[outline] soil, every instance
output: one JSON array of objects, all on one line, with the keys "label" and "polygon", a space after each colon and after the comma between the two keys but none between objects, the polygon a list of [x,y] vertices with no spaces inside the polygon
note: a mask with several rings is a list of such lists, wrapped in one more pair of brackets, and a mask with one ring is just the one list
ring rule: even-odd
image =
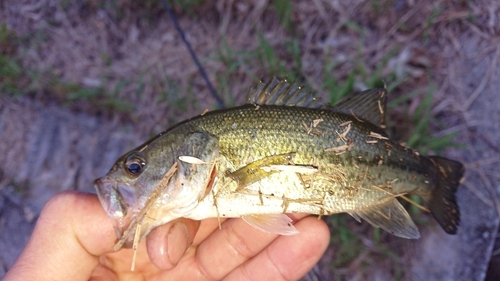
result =
[{"label": "soil", "polygon": [[[229,1],[207,2],[188,7],[174,6],[174,12],[212,81],[227,103],[241,104],[253,79],[281,72],[280,68],[268,62],[252,63],[261,59],[251,51],[264,47],[259,43],[258,30],[274,49],[283,68],[299,67],[288,51],[290,38],[296,38],[300,48],[301,75],[295,77],[325,97],[324,61],[331,59],[340,64],[330,72],[341,81],[349,80],[350,70],[362,66],[371,74],[381,65],[380,77],[396,76],[399,83],[393,90],[395,97],[406,91],[429,89],[428,84],[436,84],[432,112],[436,119],[431,128],[436,136],[458,131],[457,141],[463,145],[458,148],[447,148],[441,155],[463,162],[466,167],[466,175],[457,195],[462,217],[458,235],[447,235],[433,223],[420,225],[421,239],[413,241],[388,240],[388,246],[397,249],[403,274],[396,274],[394,262],[360,256],[346,267],[333,272],[330,267],[336,248],[332,245],[315,269],[305,280],[484,280],[498,268],[499,245],[494,245],[498,237],[500,178],[497,166],[500,161],[500,46],[500,5],[495,0],[466,2],[461,4],[442,1],[392,1],[388,2],[350,1],[319,1],[294,3],[291,19],[292,27],[288,29],[278,19],[277,9],[268,1],[236,3]],[[0,259],[0,279],[12,265],[26,244],[42,207],[54,194],[66,190],[93,191],[92,180],[104,174],[119,156],[170,125],[201,112],[206,108],[216,108],[216,104],[167,14],[155,3],[141,5],[130,0],[100,5],[92,1],[77,2],[43,0],[33,4],[28,1],[5,1],[0,4],[0,23],[16,36],[15,43],[5,45],[0,40],[0,55],[16,58],[23,72],[16,77],[17,89],[4,89],[0,99]],[[125,105],[102,106],[108,99],[98,95],[74,98],[70,84],[80,89],[100,89]],[[369,76],[356,73],[354,89],[363,88]],[[406,107],[409,112],[420,101],[418,97]],[[362,241],[367,248],[373,244],[368,235]],[[382,60],[394,50],[395,54],[383,65]],[[218,59],[225,51],[227,59]]]}]

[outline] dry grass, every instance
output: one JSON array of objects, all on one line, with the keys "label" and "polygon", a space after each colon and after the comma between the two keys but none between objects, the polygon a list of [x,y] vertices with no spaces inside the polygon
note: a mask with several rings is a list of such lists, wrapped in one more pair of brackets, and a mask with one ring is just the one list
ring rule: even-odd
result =
[{"label": "dry grass", "polygon": [[[229,1],[206,2],[202,4],[193,3],[183,9],[178,5],[175,9],[188,38],[227,105],[239,104],[243,101],[247,88],[260,78],[268,79],[273,75],[286,76],[335,101],[337,92],[342,94],[387,83],[394,97],[412,90],[427,89],[428,85],[442,83],[439,78],[447,56],[457,56],[455,50],[445,54],[438,48],[444,40],[458,45],[456,36],[462,29],[475,27],[476,32],[489,32],[473,22],[489,21],[487,8],[467,1],[460,5],[443,1],[411,3],[386,1],[332,1],[314,1],[310,4],[300,2],[290,6],[291,12],[274,3],[281,1],[245,3]],[[94,1],[85,1],[80,4],[45,0],[34,4],[18,2],[5,4],[20,13],[4,11],[2,17],[7,29],[17,35],[15,59],[29,77],[14,92],[29,93],[43,99],[48,98],[71,104],[81,110],[120,114],[133,120],[158,126],[145,125],[145,132],[157,131],[179,120],[179,116],[188,117],[207,108],[215,108],[215,104],[172,23],[160,5],[154,2],[118,1],[104,4]],[[287,14],[280,23],[278,15]],[[418,96],[412,104],[418,104]]]},{"label": "dry grass", "polygon": [[[477,52],[478,59],[489,52],[500,52],[489,40],[500,33],[498,20],[499,5],[493,1],[298,1],[289,6],[280,1],[229,1],[198,1],[182,6],[177,4],[174,8],[187,37],[227,106],[243,103],[248,88],[259,78],[270,79],[271,75],[285,76],[298,81],[328,100],[337,101],[339,95],[375,86],[388,85],[391,100],[404,97],[391,112],[392,134],[403,140],[409,139],[416,127],[406,126],[407,118],[419,113],[419,106],[431,91],[429,114],[446,118],[450,112],[465,112],[488,81],[488,76],[472,96],[466,96],[459,81],[453,81],[453,72],[466,70],[448,68],[449,61],[461,56],[462,35],[471,32],[484,39]],[[214,109],[216,104],[168,16],[157,2],[126,0],[105,2],[95,1],[62,1],[42,0],[35,3],[11,0],[1,3],[0,22],[5,28],[0,33],[0,50],[3,66],[13,65],[12,71],[0,78],[1,94],[29,95],[42,101],[55,101],[78,110],[122,118],[134,122],[144,136],[157,132],[180,120],[202,112],[206,108]],[[392,276],[403,278],[404,270],[399,257],[404,256],[405,242],[357,223],[348,222],[349,229],[332,240],[336,243],[322,262],[335,265],[337,279],[365,277],[377,267],[384,266]],[[356,255],[344,261],[341,256],[348,249],[340,244],[348,245]],[[450,89],[457,89],[456,97],[445,96]],[[441,127],[430,119],[431,132]]]}]

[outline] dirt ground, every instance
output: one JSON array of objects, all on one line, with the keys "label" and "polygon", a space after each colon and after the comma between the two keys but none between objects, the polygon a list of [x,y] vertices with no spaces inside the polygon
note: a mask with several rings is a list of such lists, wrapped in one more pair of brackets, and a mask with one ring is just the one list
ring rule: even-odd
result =
[{"label": "dirt ground", "polygon": [[[464,162],[467,176],[457,194],[463,220],[456,236],[445,235],[433,222],[419,223],[422,239],[408,241],[382,234],[382,247],[373,241],[374,231],[365,224],[351,223],[362,250],[346,263],[338,264],[340,245],[332,244],[314,271],[323,280],[495,280],[495,270],[499,270],[500,242],[495,245],[498,236],[499,214],[500,173],[496,167],[500,161],[500,27],[500,4],[496,0],[473,1],[322,1],[298,1],[289,6],[280,1],[177,1],[173,10],[214,86],[227,106],[242,104],[248,88],[258,79],[277,75],[297,81],[327,100],[332,100],[331,92],[354,91],[386,82],[391,92],[391,100],[406,96],[405,102],[391,108],[391,135],[406,142],[419,127],[401,116],[417,114],[428,93],[432,91],[428,130],[438,138],[455,132],[454,141],[463,145],[456,147],[448,146],[440,152],[434,145],[428,151]],[[0,3],[0,186],[0,279],[11,266],[28,240],[41,208],[50,197],[63,190],[93,191],[92,180],[106,173],[118,156],[175,123],[200,113],[205,109],[216,109],[217,105],[167,13],[155,1],[67,1],[43,0],[36,2],[7,0]]]}]

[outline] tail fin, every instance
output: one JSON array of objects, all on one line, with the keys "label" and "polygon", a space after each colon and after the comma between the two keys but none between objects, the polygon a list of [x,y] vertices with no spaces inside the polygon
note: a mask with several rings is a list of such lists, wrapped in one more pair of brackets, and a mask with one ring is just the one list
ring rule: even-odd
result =
[{"label": "tail fin", "polygon": [[464,168],[461,163],[438,156],[429,156],[435,168],[433,173],[430,173],[436,184],[436,188],[431,192],[431,196],[428,203],[432,214],[444,230],[449,234],[456,234],[458,226],[460,222],[460,213],[456,202],[456,198],[455,194],[464,173]]}]

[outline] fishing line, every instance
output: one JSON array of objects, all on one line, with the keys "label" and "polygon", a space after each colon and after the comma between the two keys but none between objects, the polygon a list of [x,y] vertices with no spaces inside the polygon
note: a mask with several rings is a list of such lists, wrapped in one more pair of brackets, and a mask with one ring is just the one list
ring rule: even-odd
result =
[{"label": "fishing line", "polygon": [[166,0],[162,0],[163,7],[168,13],[178,32],[186,46],[192,58],[197,66],[207,85],[211,94],[217,102],[219,108],[221,109],[225,108],[224,104],[222,100],[213,87],[203,67],[199,61],[184,33],[178,21],[171,8]]}]

